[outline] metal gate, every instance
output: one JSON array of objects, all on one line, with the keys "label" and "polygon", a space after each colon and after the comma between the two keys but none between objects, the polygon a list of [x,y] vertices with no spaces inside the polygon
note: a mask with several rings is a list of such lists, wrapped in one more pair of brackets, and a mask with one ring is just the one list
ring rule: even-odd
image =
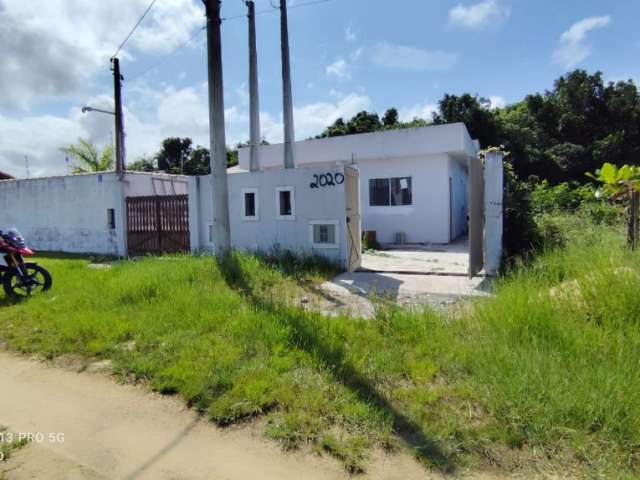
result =
[{"label": "metal gate", "polygon": [[190,251],[190,242],[188,200],[188,195],[174,195],[172,196],[161,196],[127,197],[126,202],[127,226],[127,246],[129,255],[140,255],[185,252]]}]

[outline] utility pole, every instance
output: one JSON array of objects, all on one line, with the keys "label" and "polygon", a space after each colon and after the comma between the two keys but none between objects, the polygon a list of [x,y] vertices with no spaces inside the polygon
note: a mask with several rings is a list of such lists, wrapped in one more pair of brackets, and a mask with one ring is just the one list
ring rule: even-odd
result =
[{"label": "utility pole", "polygon": [[214,242],[216,255],[225,254],[230,248],[230,232],[226,153],[225,123],[224,112],[223,82],[221,34],[220,28],[221,24],[220,12],[221,0],[202,0],[205,6],[207,21],[208,69],[209,105],[211,184],[212,189]]},{"label": "utility pole", "polygon": [[257,171],[260,169],[259,162],[259,149],[261,140],[259,110],[258,64],[257,59],[257,49],[255,15],[255,4],[253,0],[247,0],[246,4],[248,8],[249,48],[249,75],[250,97],[250,171]]},{"label": "utility pole", "polygon": [[283,110],[284,132],[284,164],[285,168],[295,168],[294,162],[293,145],[295,141],[294,132],[293,105],[292,96],[291,77],[287,11],[287,0],[280,0],[281,20],[281,44],[282,66],[283,92]]},{"label": "utility pole", "polygon": [[116,173],[121,181],[123,177],[125,168],[125,153],[124,130],[123,115],[121,89],[123,77],[121,76],[119,62],[119,58],[115,57],[111,59],[112,63],[114,79],[114,92],[115,114],[115,123],[116,139],[115,137]]}]

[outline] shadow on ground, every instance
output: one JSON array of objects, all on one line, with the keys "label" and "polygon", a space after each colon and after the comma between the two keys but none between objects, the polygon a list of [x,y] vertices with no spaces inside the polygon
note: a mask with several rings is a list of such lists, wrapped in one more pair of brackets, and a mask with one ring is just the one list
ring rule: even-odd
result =
[{"label": "shadow on ground", "polygon": [[309,326],[305,320],[311,314],[300,309],[287,309],[273,303],[267,302],[255,295],[247,279],[247,275],[238,261],[231,254],[218,261],[219,269],[229,287],[241,292],[252,305],[270,313],[276,313],[288,322],[293,330],[292,344],[309,352],[319,355],[329,371],[333,372],[336,379],[352,391],[362,400],[389,414],[393,421],[394,430],[397,435],[422,463],[432,466],[445,473],[455,472],[455,466],[452,458],[444,452],[438,443],[427,436],[420,426],[394,407],[384,395],[380,393],[372,383],[355,369],[346,358],[345,351],[341,348],[334,348],[326,344],[316,331]]}]

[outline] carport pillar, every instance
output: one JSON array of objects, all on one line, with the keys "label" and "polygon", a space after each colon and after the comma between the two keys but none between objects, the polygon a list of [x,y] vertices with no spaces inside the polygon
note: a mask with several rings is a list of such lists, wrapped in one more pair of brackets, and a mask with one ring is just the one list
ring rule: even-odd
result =
[{"label": "carport pillar", "polygon": [[496,275],[500,270],[502,255],[503,221],[503,203],[504,181],[503,167],[504,153],[500,151],[494,151],[485,153],[484,178],[485,187],[484,204],[485,219],[484,238],[484,243],[485,271],[487,275]]}]

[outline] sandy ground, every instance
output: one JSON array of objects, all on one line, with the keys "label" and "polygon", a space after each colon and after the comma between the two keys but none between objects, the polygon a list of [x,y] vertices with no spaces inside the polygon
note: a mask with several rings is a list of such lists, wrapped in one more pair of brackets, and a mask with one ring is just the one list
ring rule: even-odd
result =
[{"label": "sandy ground", "polygon": [[[106,374],[79,373],[0,351],[0,423],[15,433],[41,435],[44,439],[35,441],[15,454],[5,463],[0,463],[0,478],[8,480],[39,479],[55,480],[98,479],[296,479],[339,479],[348,478],[342,467],[333,459],[303,452],[283,453],[276,444],[264,440],[258,430],[249,428],[221,430],[209,422],[203,421],[178,398],[168,398],[153,394],[140,387],[118,384]],[[428,473],[406,454],[389,455],[375,453],[367,475],[358,478],[394,480],[430,479],[439,477]]]}]

